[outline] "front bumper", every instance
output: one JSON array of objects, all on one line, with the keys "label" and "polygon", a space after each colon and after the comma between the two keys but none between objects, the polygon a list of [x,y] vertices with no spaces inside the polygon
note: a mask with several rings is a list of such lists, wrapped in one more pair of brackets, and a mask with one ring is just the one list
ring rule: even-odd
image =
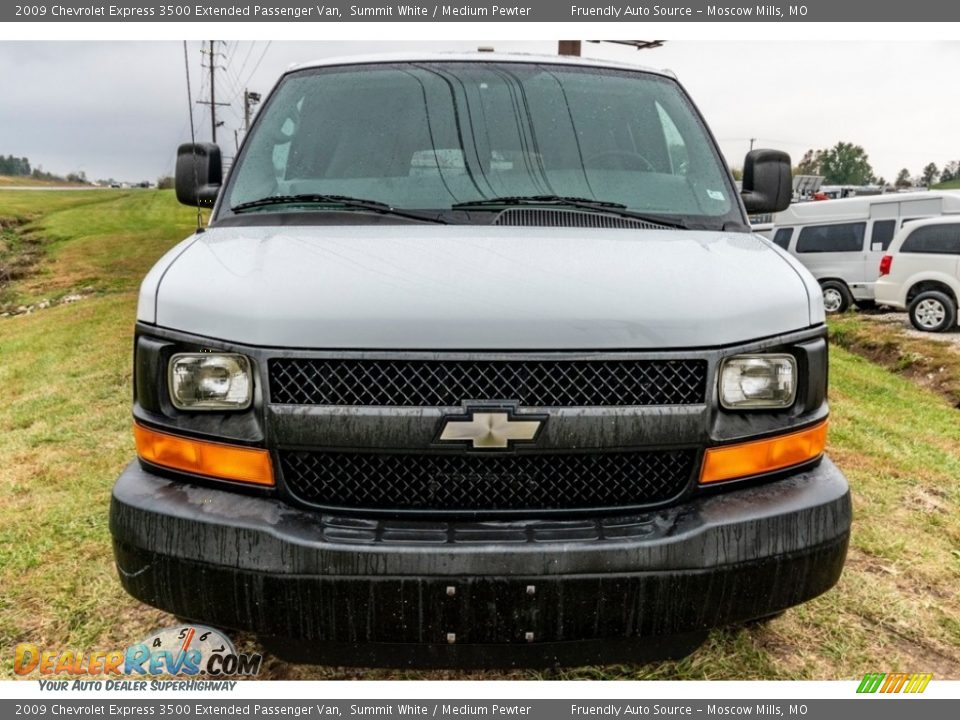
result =
[{"label": "front bumper", "polygon": [[638,661],[690,653],[709,628],[771,615],[821,594],[835,584],[844,564],[851,520],[848,482],[826,457],[817,467],[771,482],[699,498],[675,507],[621,517],[570,520],[458,521],[363,519],[299,510],[277,500],[247,496],[160,478],[131,463],[113,490],[110,524],[121,583],[135,598],[185,618],[225,628],[255,632],[271,649],[287,658],[342,665],[492,667]]}]

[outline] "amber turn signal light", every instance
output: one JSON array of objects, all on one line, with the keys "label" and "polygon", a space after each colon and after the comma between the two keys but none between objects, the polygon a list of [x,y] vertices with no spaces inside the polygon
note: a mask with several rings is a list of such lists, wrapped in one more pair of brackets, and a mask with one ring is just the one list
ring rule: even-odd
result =
[{"label": "amber turn signal light", "polygon": [[791,467],[817,458],[824,452],[828,423],[825,421],[803,430],[767,439],[707,449],[701,470],[700,483],[707,484],[755,476]]},{"label": "amber turn signal light", "polygon": [[267,450],[237,446],[188,438],[157,431],[135,423],[134,430],[137,452],[140,458],[155,465],[214,478],[272,487],[274,483],[272,464]]}]

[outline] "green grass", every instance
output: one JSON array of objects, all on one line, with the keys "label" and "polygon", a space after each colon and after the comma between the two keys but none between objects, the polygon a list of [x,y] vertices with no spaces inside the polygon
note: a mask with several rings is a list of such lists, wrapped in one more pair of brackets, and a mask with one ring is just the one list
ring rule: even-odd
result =
[{"label": "green grass", "polygon": [[960,179],[956,179],[944,183],[940,183],[932,186],[931,189],[937,190],[960,189]]},{"label": "green grass", "polygon": [[[107,520],[110,489],[116,476],[134,454],[130,433],[130,346],[139,278],[165,250],[190,232],[193,216],[166,192],[64,193],[0,193],[0,217],[29,217],[27,231],[43,238],[44,257],[35,276],[16,284],[12,291],[22,298],[44,297],[90,285],[98,290],[81,302],[0,320],[0,505],[0,677],[12,674],[13,645],[26,640],[54,648],[103,649],[122,647],[173,620],[130,599],[120,588],[113,566]],[[960,677],[960,414],[940,396],[857,355],[833,347],[831,357],[831,455],[852,482],[856,520],[848,563],[837,588],[765,625],[714,631],[706,645],[683,661],[644,666],[591,667],[559,672],[482,673],[369,671],[291,665],[270,659],[265,674],[279,678],[679,678],[752,679],[855,678],[869,671],[934,672],[937,677]]]},{"label": "green grass", "polygon": [[880,316],[848,313],[830,318],[830,337],[833,344],[862,356],[939,394],[955,407],[960,409],[960,354],[955,346],[947,342],[939,342],[940,337],[935,335],[922,337],[907,334],[901,326],[887,322],[879,322]]},{"label": "green grass", "polygon": [[17,285],[7,304],[28,304],[44,299],[56,299],[70,292],[118,292],[135,290],[144,273],[163,252],[188,234],[196,216],[190,209],[176,205],[171,191],[115,191],[103,190],[56,192],[0,191],[0,216],[28,222],[17,230],[22,237],[39,245],[47,255],[47,260],[31,278]]}]

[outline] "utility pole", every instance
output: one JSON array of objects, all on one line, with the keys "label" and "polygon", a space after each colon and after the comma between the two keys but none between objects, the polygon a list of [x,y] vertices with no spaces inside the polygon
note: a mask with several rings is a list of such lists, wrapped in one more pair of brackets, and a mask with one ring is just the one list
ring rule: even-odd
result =
[{"label": "utility pole", "polygon": [[244,130],[249,131],[252,114],[252,108],[261,101],[261,94],[256,92],[252,92],[246,89],[244,91]]},{"label": "utility pole", "polygon": [[217,128],[216,113],[215,86],[215,82],[216,78],[215,73],[216,68],[215,51],[215,41],[209,40],[209,61],[210,83],[210,99],[211,119],[212,141],[216,145],[216,132]]},{"label": "utility pole", "polygon": [[[655,49],[663,46],[666,40],[588,40],[589,43],[608,43],[628,46],[640,50]],[[581,41],[577,40],[561,40],[558,44],[558,54],[562,56],[581,56]]]},{"label": "utility pole", "polygon": [[210,99],[205,101],[201,100],[197,101],[198,104],[210,105],[211,123],[211,133],[212,141],[215,145],[217,141],[217,127],[222,126],[223,122],[217,122],[216,108],[219,106],[228,106],[230,103],[217,102],[215,93],[216,71],[217,67],[215,45],[217,41],[209,40],[209,51],[200,51],[209,56],[209,63],[206,67],[209,69],[210,79]]}]

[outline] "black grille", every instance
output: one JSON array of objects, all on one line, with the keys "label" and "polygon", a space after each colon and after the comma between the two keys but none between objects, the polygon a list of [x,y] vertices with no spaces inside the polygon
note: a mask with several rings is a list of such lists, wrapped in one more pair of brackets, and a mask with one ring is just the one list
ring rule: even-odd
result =
[{"label": "black grille", "polygon": [[667,360],[602,360],[592,361],[512,360],[413,360],[284,358],[271,360],[269,364],[271,399],[272,403],[361,406],[406,406],[410,407],[459,406],[465,401],[517,401],[520,405],[543,407],[687,405],[705,402],[706,361],[693,359]]},{"label": "black grille", "polygon": [[558,510],[637,507],[667,501],[678,495],[690,480],[696,453],[692,450],[621,452],[578,454],[480,455],[470,454],[392,454],[341,452],[281,452],[282,475],[289,490],[300,499],[315,505],[340,508],[422,511],[463,511]]}]

